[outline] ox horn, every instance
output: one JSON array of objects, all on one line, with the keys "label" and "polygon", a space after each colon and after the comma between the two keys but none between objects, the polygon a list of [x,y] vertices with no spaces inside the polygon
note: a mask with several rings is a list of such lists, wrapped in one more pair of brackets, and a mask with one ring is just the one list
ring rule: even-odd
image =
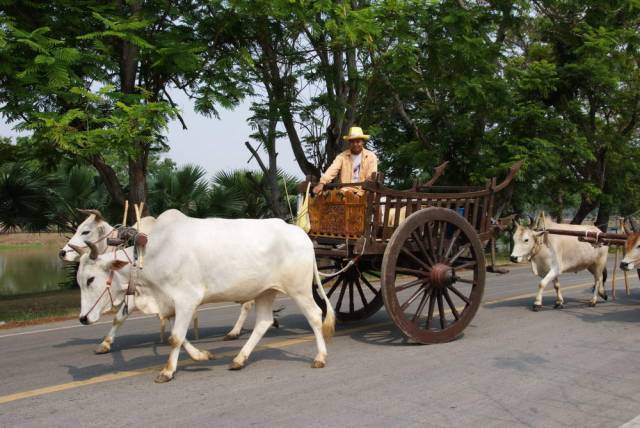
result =
[{"label": "ox horn", "polygon": [[628,216],[629,220],[633,232],[640,232],[640,228],[632,216]]},{"label": "ox horn", "polygon": [[77,246],[77,245],[72,244],[68,244],[68,246],[74,250],[78,255],[82,255],[85,252],[86,248]]},{"label": "ox horn", "polygon": [[623,231],[628,235],[632,233],[633,231],[633,227],[630,228],[628,224],[628,222],[630,219],[630,217],[628,217],[624,219],[622,223]]},{"label": "ox horn", "polygon": [[94,242],[86,241],[85,242],[90,249],[91,250],[90,257],[92,260],[96,260],[99,254],[99,252],[97,247]]},{"label": "ox horn", "polygon": [[104,218],[100,211],[95,209],[82,209],[78,208],[77,211],[88,216],[93,214],[95,216],[95,220],[98,221],[103,219]]}]

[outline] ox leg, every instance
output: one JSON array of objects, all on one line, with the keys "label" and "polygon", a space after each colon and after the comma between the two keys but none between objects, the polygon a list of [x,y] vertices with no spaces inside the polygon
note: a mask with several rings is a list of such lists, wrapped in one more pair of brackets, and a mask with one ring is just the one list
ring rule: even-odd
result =
[{"label": "ox leg", "polygon": [[128,317],[128,312],[125,316],[124,311],[124,305],[122,305],[116,314],[113,320],[112,326],[110,330],[98,347],[95,351],[96,354],[102,354],[109,353],[111,349],[111,346],[115,338],[117,331]]},{"label": "ox leg", "polygon": [[199,340],[199,322],[198,318],[197,311],[196,312],[193,319],[193,328],[194,336],[195,340]]},{"label": "ox leg", "polygon": [[201,350],[197,348],[187,340],[185,339],[183,343],[183,346],[185,350],[192,359],[196,361],[205,361],[215,359],[215,356],[210,352],[205,350]]},{"label": "ox leg", "polygon": [[160,324],[160,343],[164,343],[165,342],[165,338],[166,324],[167,319],[159,316]]},{"label": "ox leg", "polygon": [[595,307],[597,303],[598,295],[599,295],[606,300],[608,296],[607,297],[606,291],[604,287],[603,274],[602,270],[598,269],[588,269],[593,274],[595,281],[595,285],[593,289],[593,295],[589,303],[589,307]]},{"label": "ox leg", "polygon": [[273,323],[273,315],[272,308],[276,293],[273,289],[265,292],[255,299],[256,311],[256,322],[252,333],[246,343],[242,348],[237,356],[233,360],[229,368],[232,370],[238,370],[243,368],[249,356],[259,341],[270,327]]},{"label": "ox leg", "polygon": [[327,350],[322,328],[322,311],[315,302],[311,293],[307,295],[300,295],[293,298],[307,319],[313,331],[316,341],[318,352],[311,366],[313,368],[321,368],[325,367],[326,363]]},{"label": "ox leg", "polygon": [[177,367],[177,363],[181,347],[184,343],[189,326],[196,310],[197,306],[192,307],[181,310],[176,309],[176,312],[171,335],[168,341],[171,347],[170,354],[166,365],[159,373],[155,380],[156,383],[163,383],[172,380]]},{"label": "ox leg", "polygon": [[558,276],[552,268],[544,277],[539,284],[539,289],[534,302],[532,309],[537,312],[542,308],[542,298],[544,290],[549,283],[556,280]]},{"label": "ox leg", "polygon": [[554,281],[554,286],[556,293],[556,301],[554,307],[556,309],[563,309],[564,307],[564,301],[561,292],[558,278],[557,277]]},{"label": "ox leg", "polygon": [[230,332],[226,334],[223,340],[227,341],[230,340],[235,340],[239,338],[243,326],[249,313],[254,305],[254,301],[249,301],[242,304],[240,313],[238,318],[235,324]]}]

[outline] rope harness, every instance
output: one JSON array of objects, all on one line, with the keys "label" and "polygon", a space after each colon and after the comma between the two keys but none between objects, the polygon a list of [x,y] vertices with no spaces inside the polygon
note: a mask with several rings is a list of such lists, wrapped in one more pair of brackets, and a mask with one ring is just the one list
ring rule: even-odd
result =
[{"label": "rope harness", "polygon": [[[123,312],[124,316],[128,314],[128,301],[127,297],[135,294],[136,286],[136,279],[138,268],[137,262],[139,255],[139,248],[145,246],[147,242],[147,235],[138,231],[134,228],[121,225],[116,225],[111,231],[99,238],[93,244],[101,241],[107,239],[108,244],[113,247],[113,254],[115,260],[115,255],[118,251],[122,251],[125,255],[132,267],[129,272],[129,279],[127,289],[122,304],[124,304]],[[84,316],[87,316],[94,310],[105,294],[108,294],[112,307],[117,306],[114,301],[111,291],[111,287],[115,270],[110,270],[105,289]],[[133,260],[129,256],[125,249],[129,243],[133,243],[134,251]],[[114,232],[116,233],[114,238]]]}]

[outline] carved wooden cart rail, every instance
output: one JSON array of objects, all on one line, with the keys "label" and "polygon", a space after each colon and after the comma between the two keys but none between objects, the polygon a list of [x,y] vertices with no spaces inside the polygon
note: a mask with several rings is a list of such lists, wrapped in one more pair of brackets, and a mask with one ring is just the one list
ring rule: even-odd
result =
[{"label": "carved wooden cart rail", "polygon": [[311,229],[309,233],[314,242],[319,269],[324,273],[341,272],[323,280],[339,320],[348,321],[364,319],[375,313],[384,305],[391,319],[406,336],[420,343],[434,343],[450,341],[459,336],[475,315],[480,305],[485,285],[485,247],[496,232],[498,223],[495,219],[495,194],[508,187],[521,165],[520,161],[512,166],[506,178],[500,184],[495,178],[488,180],[485,186],[433,186],[443,167],[430,182],[402,191],[386,188],[379,178],[345,185],[333,184],[324,187],[329,190],[309,200]]}]

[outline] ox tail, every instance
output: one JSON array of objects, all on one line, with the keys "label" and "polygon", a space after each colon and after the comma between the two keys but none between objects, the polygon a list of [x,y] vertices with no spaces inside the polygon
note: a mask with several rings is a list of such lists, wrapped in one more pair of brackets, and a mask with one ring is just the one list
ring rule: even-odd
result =
[{"label": "ox tail", "polygon": [[324,290],[319,273],[317,266],[317,263],[314,256],[314,276],[319,296],[325,300],[326,308],[326,315],[323,322],[322,327],[323,336],[325,340],[330,341],[335,332],[335,313],[330,301]]},{"label": "ox tail", "polygon": [[603,270],[602,276],[603,278],[602,277],[603,288],[605,284],[607,279],[608,273],[606,266]]}]

